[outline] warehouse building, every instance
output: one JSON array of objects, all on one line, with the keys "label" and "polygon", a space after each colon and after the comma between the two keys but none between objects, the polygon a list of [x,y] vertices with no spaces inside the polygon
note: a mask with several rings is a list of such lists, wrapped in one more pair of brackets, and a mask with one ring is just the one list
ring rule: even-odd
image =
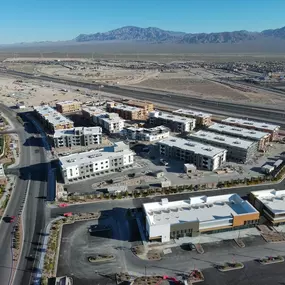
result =
[{"label": "warehouse building", "polygon": [[64,114],[65,113],[71,113],[81,111],[81,102],[77,101],[61,101],[56,103],[56,110],[60,113]]},{"label": "warehouse building", "polygon": [[147,203],[143,204],[143,208],[146,219],[146,230],[147,236],[150,241],[155,241],[168,242],[172,239],[176,239],[184,236],[194,237],[204,233],[213,233],[245,228],[253,226],[257,224],[259,220],[259,212],[248,202],[244,200],[237,194],[228,194],[226,195],[214,196],[210,197],[204,196],[192,197],[187,200],[182,200],[170,202],[165,198],[158,202]]},{"label": "warehouse building", "polygon": [[246,162],[255,155],[257,151],[258,143],[253,141],[237,138],[231,136],[219,134],[207,131],[201,131],[203,130],[197,132],[190,135],[189,138],[192,140],[201,142],[209,145],[223,148],[227,150],[227,159],[238,162]]},{"label": "warehouse building", "polygon": [[277,139],[278,138],[278,134],[280,127],[280,126],[268,123],[259,122],[255,121],[241,119],[239,118],[234,118],[230,117],[223,120],[222,121],[223,125],[224,124],[241,127],[254,130],[270,133],[270,140],[273,141]]},{"label": "warehouse building", "polygon": [[148,128],[150,129],[144,128],[138,128],[130,127],[125,129],[125,133],[128,139],[139,141],[145,141],[149,142],[158,141],[169,137],[170,133],[170,131],[167,127],[161,126],[156,126],[158,127]]},{"label": "warehouse building", "polygon": [[276,226],[280,225],[285,224],[285,190],[279,190],[269,189],[267,190],[254,191],[250,193],[249,201],[269,222],[272,226]]},{"label": "warehouse building", "polygon": [[48,105],[44,105],[42,106],[35,106],[34,109],[36,115],[44,126],[53,133],[57,130],[62,129],[69,129],[74,127],[74,122],[69,119],[65,117],[54,109]]},{"label": "warehouse building", "polygon": [[158,142],[159,150],[161,156],[171,157],[176,159],[181,160],[187,163],[193,164],[199,169],[212,171],[217,169],[221,167],[226,160],[227,151],[225,149],[214,147],[197,142],[173,137],[168,137],[170,138]]},{"label": "warehouse building", "polygon": [[103,150],[93,150],[91,151],[73,154],[59,158],[59,162],[62,175],[65,184],[73,183],[87,179],[110,173],[117,171],[121,171],[126,168],[130,167],[134,162],[134,153],[129,149],[128,145],[126,145],[122,142],[117,142],[111,147],[106,148]]},{"label": "warehouse building", "polygon": [[265,150],[267,145],[270,141],[270,134],[262,131],[251,130],[249,129],[233,126],[216,123],[210,126],[209,126],[207,130],[222,134],[229,135],[235,137],[242,138],[258,142],[258,150]]},{"label": "warehouse building", "polygon": [[91,146],[100,145],[102,142],[102,128],[100,127],[75,127],[77,128],[61,130],[56,130],[53,136],[53,144],[55,148],[65,147],[84,146]]},{"label": "warehouse building", "polygon": [[199,126],[207,126],[211,125],[212,115],[212,114],[207,113],[199,111],[187,109],[178,109],[180,110],[173,111],[173,114],[191,118],[194,118],[196,121],[196,125]]},{"label": "warehouse building", "polygon": [[138,121],[142,121],[147,119],[148,115],[148,112],[145,111],[145,109],[137,107],[127,105],[114,102],[108,102],[107,105],[107,111],[109,112],[113,112],[119,114],[120,117],[126,120]]},{"label": "warehouse building", "polygon": [[167,113],[158,111],[154,111],[149,113],[149,121],[150,125],[158,126],[163,125],[169,128],[174,132],[184,133],[185,132],[190,132],[195,128],[196,124],[196,120],[192,118],[188,118],[176,115],[170,114],[172,113]]}]

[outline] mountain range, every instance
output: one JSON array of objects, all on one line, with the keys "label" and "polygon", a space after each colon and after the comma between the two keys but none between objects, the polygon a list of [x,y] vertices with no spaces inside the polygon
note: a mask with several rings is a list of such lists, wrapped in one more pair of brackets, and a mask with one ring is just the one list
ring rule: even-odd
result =
[{"label": "mountain range", "polygon": [[125,26],[117,29],[102,33],[88,34],[81,34],[74,39],[74,41],[79,42],[104,41],[140,41],[152,43],[166,43],[189,44],[223,43],[241,43],[247,41],[253,41],[268,38],[272,38],[285,40],[285,27],[275,29],[265,30],[261,32],[252,32],[244,30],[229,32],[207,33],[191,33],[168,31],[153,27],[143,28],[132,26]]}]

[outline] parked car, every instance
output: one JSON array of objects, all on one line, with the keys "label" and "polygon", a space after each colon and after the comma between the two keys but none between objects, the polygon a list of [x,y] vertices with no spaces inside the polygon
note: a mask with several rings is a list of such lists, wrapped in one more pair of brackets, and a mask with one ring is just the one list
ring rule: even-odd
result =
[{"label": "parked car", "polygon": [[162,159],[160,159],[160,163],[165,166],[169,165],[168,164],[168,162],[166,160]]}]

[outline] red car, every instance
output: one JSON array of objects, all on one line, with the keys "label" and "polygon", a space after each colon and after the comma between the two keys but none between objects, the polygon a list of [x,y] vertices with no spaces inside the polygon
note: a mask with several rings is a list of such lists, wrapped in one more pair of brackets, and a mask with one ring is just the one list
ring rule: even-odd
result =
[{"label": "red car", "polygon": [[10,219],[10,223],[13,223],[15,221],[16,217],[17,216],[11,216]]}]

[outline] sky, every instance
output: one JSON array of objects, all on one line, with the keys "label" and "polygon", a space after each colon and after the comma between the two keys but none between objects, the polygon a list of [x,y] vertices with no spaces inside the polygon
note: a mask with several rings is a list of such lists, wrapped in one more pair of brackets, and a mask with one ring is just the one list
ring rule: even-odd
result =
[{"label": "sky", "polygon": [[45,41],[70,40],[82,33],[86,34],[107,31],[124,26],[155,27],[168,30],[187,32],[191,33],[242,30],[259,31],[272,28],[279,28],[285,26],[285,0],[0,0],[0,7],[1,11],[0,18],[0,44],[39,41]]}]

